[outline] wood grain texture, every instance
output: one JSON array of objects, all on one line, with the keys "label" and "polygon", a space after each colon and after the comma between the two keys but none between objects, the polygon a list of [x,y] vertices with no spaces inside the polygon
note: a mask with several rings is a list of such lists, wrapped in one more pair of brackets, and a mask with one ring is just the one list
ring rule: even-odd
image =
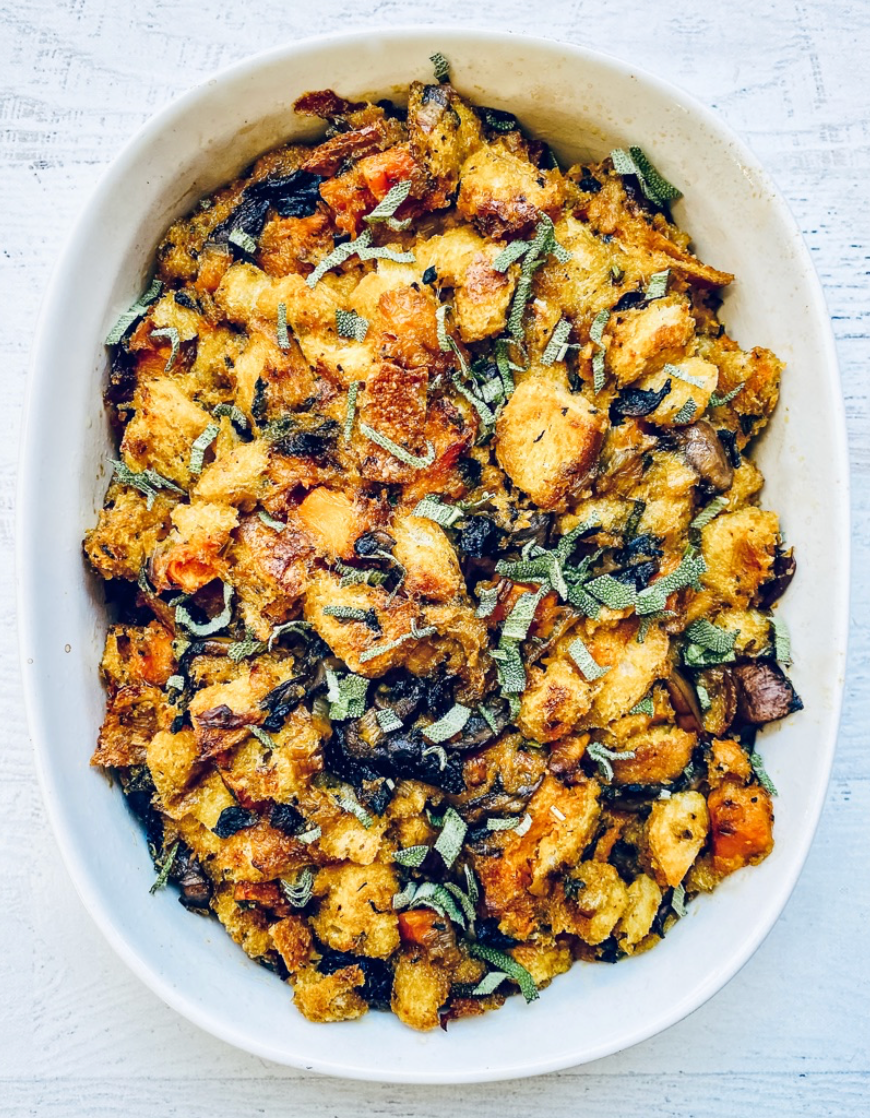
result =
[{"label": "wood grain texture", "polygon": [[[840,0],[733,0],[729,5],[655,5],[639,0],[604,5],[587,0],[479,0],[473,7],[458,0],[376,0],[366,7],[346,0],[248,0],[243,4],[203,5],[202,0],[153,0],[145,6],[110,0],[0,0],[0,177],[2,326],[0,349],[0,714],[5,731],[0,763],[0,1113],[11,1116],[125,1115],[173,1118],[238,1114],[411,1115],[585,1115],[837,1116],[870,1114],[870,1023],[866,934],[870,911],[865,852],[870,838],[870,752],[867,748],[870,596],[870,408],[870,238],[865,187],[870,173],[870,113],[864,76],[870,39],[870,4]],[[84,912],[66,876],[47,826],[35,779],[19,690],[12,571],[14,483],[28,350],[41,294],[64,237],[102,170],[140,123],[165,102],[220,67],[283,40],[337,29],[444,21],[543,33],[615,53],[668,78],[713,107],[752,145],[792,205],[825,286],[837,338],[848,416],[854,479],[854,582],[849,684],[835,771],[817,841],[787,911],[755,957],[724,991],[686,1021],[641,1046],[582,1069],[506,1087],[396,1088],[336,1082],[284,1069],[235,1051],[180,1019],[137,981],[115,957]]]}]

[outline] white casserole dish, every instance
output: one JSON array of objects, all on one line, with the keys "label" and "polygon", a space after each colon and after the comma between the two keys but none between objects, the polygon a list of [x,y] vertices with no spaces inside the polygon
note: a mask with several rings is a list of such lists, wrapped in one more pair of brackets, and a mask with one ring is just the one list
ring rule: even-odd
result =
[{"label": "white casserole dish", "polygon": [[[789,212],[753,156],[709,111],[672,87],[615,59],[565,44],[500,33],[427,28],[340,35],[282,47],[232,67],[172,104],[143,127],[113,163],[73,230],[46,297],[34,347],[19,496],[18,570],[22,661],[28,711],[47,809],[69,871],[88,910],[118,953],[153,990],[193,1022],[234,1045],[280,1063],[349,1077],[398,1082],[466,1082],[532,1075],[602,1057],[651,1036],[688,1014],[722,987],[756,950],[783,908],[805,860],[824,799],[837,732],[846,650],[849,537],[846,437],[837,366],[826,306],[810,258]],[[780,514],[788,543],[796,548],[799,572],[780,609],[791,627],[796,660],[792,674],[806,710],[761,734],[760,749],[777,786],[775,852],[759,867],[728,878],[713,896],[700,898],[659,948],[614,966],[579,964],[528,1007],[515,997],[499,1013],[459,1023],[446,1033],[414,1034],[390,1015],[370,1013],[362,1021],[326,1027],[310,1024],[292,1008],[290,989],[245,957],[216,924],[187,914],[171,889],[149,896],[154,873],[142,835],[120,793],[88,765],[105,704],[97,672],[106,621],[99,582],[86,569],[79,542],[103,502],[111,443],[100,397],[108,357],[101,341],[117,317],[146,286],[156,245],[168,225],[259,153],[289,138],[312,138],[319,126],[289,109],[299,93],[329,86],[349,97],[390,95],[413,79],[430,80],[435,49],[449,57],[456,85],[478,103],[511,110],[566,161],[639,142],[686,195],[673,210],[703,259],[737,274],[722,314],[730,333],[746,346],[767,345],[787,362],[780,405],[757,457],[767,479],[763,501]]]}]

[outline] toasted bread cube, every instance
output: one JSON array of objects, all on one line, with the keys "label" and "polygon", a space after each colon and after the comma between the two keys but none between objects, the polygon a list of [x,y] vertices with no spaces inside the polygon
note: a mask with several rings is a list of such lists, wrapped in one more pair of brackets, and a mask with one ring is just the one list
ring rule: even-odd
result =
[{"label": "toasted bread cube", "polygon": [[690,791],[674,794],[670,799],[654,802],[648,824],[648,841],[659,880],[672,887],[679,885],[705,843],[710,825],[710,817],[704,796],[698,792]]},{"label": "toasted bread cube", "polygon": [[644,308],[625,312],[611,328],[610,344],[607,349],[607,366],[620,386],[629,384],[645,374],[655,372],[666,363],[679,361],[684,355],[686,347],[694,335],[695,324],[685,304],[656,300]]},{"label": "toasted bread cube", "polygon": [[653,879],[645,874],[640,874],[628,887],[628,904],[614,930],[624,950],[631,952],[649,932],[662,900],[662,891]]},{"label": "toasted bread cube", "polygon": [[167,802],[183,793],[196,772],[197,766],[198,746],[193,730],[183,729],[176,734],[166,731],[159,731],[151,740],[147,748],[146,761],[158,794],[163,801]]},{"label": "toasted bread cube", "polygon": [[463,163],[457,206],[460,214],[477,225],[485,235],[500,239],[508,235],[528,235],[533,231],[542,212],[554,217],[562,200],[562,182],[558,172],[542,170],[497,142],[480,148]]},{"label": "toasted bread cube", "polygon": [[702,585],[721,603],[739,608],[745,608],[771,572],[779,531],[778,517],[775,513],[750,506],[733,513],[720,515],[702,529],[702,553],[708,567],[701,577]]},{"label": "toasted bread cube", "polygon": [[554,741],[568,733],[582,716],[590,709],[592,701],[592,687],[566,659],[554,660],[544,671],[534,669],[530,683],[522,697],[522,705],[517,725],[524,735],[537,742],[547,742]]},{"label": "toasted bread cube", "polygon": [[313,943],[313,939],[310,928],[304,917],[291,915],[272,925],[269,930],[274,944],[291,974],[295,973],[310,959]]},{"label": "toasted bread cube", "polygon": [[594,861],[582,862],[569,876],[582,885],[576,900],[567,898],[560,890],[561,899],[557,899],[552,907],[552,926],[554,933],[565,932],[577,935],[587,943],[594,946],[601,943],[609,937],[629,903],[628,891],[614,866]]},{"label": "toasted bread cube", "polygon": [[[636,387],[646,391],[660,391],[669,380],[671,389],[649,417],[651,422],[665,426],[686,426],[702,415],[718,383],[718,371],[715,366],[699,357],[690,357],[670,366],[664,366],[654,373],[646,374],[636,381]],[[674,370],[678,370],[687,379],[682,379]]]},{"label": "toasted bread cube", "polygon": [[630,737],[625,743],[626,751],[634,753],[634,758],[613,761],[614,781],[620,784],[652,784],[665,783],[676,780],[690,762],[693,750],[697,742],[697,735],[671,725],[650,727],[645,731]]},{"label": "toasted bread cube", "polygon": [[393,554],[407,571],[403,586],[407,593],[438,601],[447,601],[456,597],[464,588],[464,582],[455,550],[445,532],[437,523],[422,517],[408,516],[392,526],[396,544]]},{"label": "toasted bread cube", "polygon": [[460,171],[468,155],[479,147],[482,141],[480,121],[474,111],[449,84],[426,85],[414,81],[409,90],[407,125],[413,154],[416,160],[424,165],[437,184],[441,197],[430,197],[429,204],[445,206],[459,182]]},{"label": "toasted bread cube", "polygon": [[107,496],[107,504],[100,512],[96,527],[85,536],[84,550],[96,571],[105,579],[118,578],[136,581],[140,571],[159,542],[167,536],[170,530],[170,514],[177,497],[163,492],[159,493],[149,510],[146,496],[133,489],[113,484]]},{"label": "toasted bread cube", "polygon": [[135,414],[126,429],[120,448],[125,462],[134,472],[150,468],[187,490],[191,481],[189,467],[192,444],[212,421],[210,414],[195,403],[169,378],[160,378],[139,385],[134,396]]},{"label": "toasted bread cube", "polygon": [[399,946],[398,918],[392,907],[392,898],[399,888],[395,871],[389,865],[377,864],[362,866],[346,864],[321,868],[317,874],[314,885],[314,896],[320,900],[318,912],[312,919],[312,925],[319,939],[333,949],[378,958],[388,958]]},{"label": "toasted bread cube", "polygon": [[501,414],[497,426],[496,453],[500,464],[516,485],[527,493],[542,509],[553,509],[563,505],[569,497],[578,497],[589,480],[598,458],[606,424],[605,416],[579,395],[572,394],[558,382],[536,377],[525,381],[517,387]]},{"label": "toasted bread cube", "polygon": [[451,983],[450,971],[432,961],[421,951],[414,949],[401,955],[395,970],[390,1007],[403,1023],[420,1031],[427,1031],[436,1028],[439,1023],[439,1009],[447,1001]]},{"label": "toasted bread cube", "polygon": [[313,1022],[326,1023],[357,1019],[368,1011],[368,1004],[357,991],[365,982],[365,975],[357,964],[337,970],[329,975],[322,974],[313,967],[306,967],[296,975],[294,983],[294,1003],[305,1018]]}]

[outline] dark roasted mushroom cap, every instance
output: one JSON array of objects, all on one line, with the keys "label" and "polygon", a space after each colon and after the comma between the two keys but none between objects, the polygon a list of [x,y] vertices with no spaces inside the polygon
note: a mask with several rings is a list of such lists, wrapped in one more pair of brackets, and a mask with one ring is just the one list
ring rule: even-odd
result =
[{"label": "dark roasted mushroom cap", "polygon": [[618,416],[638,418],[651,414],[671,391],[672,382],[669,378],[660,390],[655,391],[629,387],[612,403],[612,411]]},{"label": "dark roasted mushroom cap", "polygon": [[480,559],[495,556],[498,551],[503,535],[503,531],[493,519],[484,515],[468,517],[466,524],[459,533],[457,539],[457,544],[460,550],[467,556]]},{"label": "dark roasted mushroom cap", "polygon": [[391,799],[392,792],[387,782],[388,772],[384,773],[384,767],[373,750],[365,759],[353,755],[352,748],[362,745],[361,740],[352,727],[337,722],[333,727],[333,733],[323,744],[323,760],[326,770],[339,779],[351,785],[362,804],[377,814],[382,814]]},{"label": "dark roasted mushroom cap", "polygon": [[271,810],[269,821],[271,826],[288,835],[294,835],[301,829],[304,823],[304,818],[301,812],[292,804],[280,803],[275,803]]},{"label": "dark roasted mushroom cap", "polygon": [[329,949],[325,949],[317,965],[317,970],[321,973],[329,975],[347,967],[359,966],[366,980],[358,992],[372,1008],[385,1010],[389,1009],[393,978],[393,972],[387,963],[382,960]]},{"label": "dark roasted mushroom cap", "polygon": [[666,682],[668,693],[676,713],[676,721],[682,729],[690,732],[703,733],[704,729],[703,717],[695,688],[690,681],[677,670],[673,669],[670,677]]},{"label": "dark roasted mushroom cap", "polygon": [[376,764],[379,769],[397,777],[421,780],[451,794],[460,794],[466,789],[462,769],[462,763],[457,753],[439,752],[417,732],[391,734],[378,746]]},{"label": "dark roasted mushroom cap", "polygon": [[425,681],[405,671],[399,671],[379,682],[374,694],[374,705],[379,710],[391,709],[401,721],[406,722],[416,714],[426,694]]},{"label": "dark roasted mushroom cap", "polygon": [[738,686],[738,717],[744,721],[756,725],[766,724],[803,709],[803,703],[779,665],[771,661],[756,661],[737,665],[731,669]]},{"label": "dark roasted mushroom cap", "polygon": [[300,169],[287,176],[269,177],[253,184],[244,191],[245,201],[266,202],[282,217],[303,217],[313,215],[320,200],[319,186],[323,180],[321,176]]},{"label": "dark roasted mushroom cap", "polygon": [[488,707],[496,725],[495,732],[484,717],[474,712],[468,719],[459,737],[446,743],[446,748],[465,752],[482,747],[495,741],[499,734],[504,731],[509,723],[509,709],[505,700],[499,700]]},{"label": "dark roasted mushroom cap", "polygon": [[212,893],[212,885],[199,862],[187,846],[180,844],[169,875],[170,880],[178,884],[180,889],[179,902],[186,908],[192,911],[207,912]]},{"label": "dark roasted mushroom cap", "polygon": [[230,837],[239,831],[255,826],[259,820],[257,813],[237,805],[224,808],[211,831],[220,838],[225,839]]},{"label": "dark roasted mushroom cap", "polygon": [[777,549],[772,568],[772,577],[760,587],[753,604],[758,609],[770,609],[783,595],[796,574],[796,562],[792,548],[788,551]]},{"label": "dark roasted mushroom cap", "polygon": [[340,431],[338,423],[330,418],[312,426],[289,431],[273,441],[273,446],[278,453],[292,457],[302,457],[318,460],[323,458],[336,442]]},{"label": "dark roasted mushroom cap", "polygon": [[701,480],[714,492],[723,492],[732,486],[734,472],[729,456],[712,426],[708,423],[702,420],[681,429],[678,435],[679,441],[688,465],[696,472]]},{"label": "dark roasted mushroom cap", "polygon": [[520,941],[501,931],[499,927],[499,921],[495,918],[485,918],[477,922],[475,928],[475,937],[478,943],[499,950],[504,950],[517,946]]},{"label": "dark roasted mushroom cap", "polygon": [[385,552],[391,553],[396,543],[395,539],[384,530],[377,529],[360,535],[354,543],[355,554],[364,558],[376,557]]}]

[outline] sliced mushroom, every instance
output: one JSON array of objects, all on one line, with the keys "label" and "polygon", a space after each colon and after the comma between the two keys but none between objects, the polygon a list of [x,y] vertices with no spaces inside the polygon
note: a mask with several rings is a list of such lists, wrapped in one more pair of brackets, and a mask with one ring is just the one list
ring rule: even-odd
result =
[{"label": "sliced mushroom", "polygon": [[717,492],[723,492],[732,486],[734,472],[727,453],[714,429],[706,421],[699,421],[681,429],[679,433],[679,441],[688,464],[711,489]]},{"label": "sliced mushroom", "polygon": [[670,677],[666,682],[668,692],[676,713],[676,720],[681,729],[689,732],[704,733],[704,725],[703,716],[695,689],[688,679],[674,668]]},{"label": "sliced mushroom", "polygon": [[396,544],[396,540],[388,533],[380,528],[365,533],[357,538],[354,544],[354,549],[357,555],[364,558],[383,557],[384,553],[391,554]]},{"label": "sliced mushroom", "polygon": [[170,879],[178,884],[180,889],[179,901],[187,909],[204,913],[208,911],[212,892],[212,885],[199,862],[190,850],[185,845],[180,845],[170,873]]},{"label": "sliced mushroom", "polygon": [[782,718],[803,708],[803,704],[789,680],[777,664],[769,661],[761,662],[757,661],[737,665],[732,670],[738,689],[738,717],[751,724],[760,725]]},{"label": "sliced mushroom", "polygon": [[792,549],[785,551],[777,549],[772,568],[772,577],[762,585],[757,594],[753,604],[758,608],[769,609],[782,597],[795,575],[796,571],[796,562]]}]

